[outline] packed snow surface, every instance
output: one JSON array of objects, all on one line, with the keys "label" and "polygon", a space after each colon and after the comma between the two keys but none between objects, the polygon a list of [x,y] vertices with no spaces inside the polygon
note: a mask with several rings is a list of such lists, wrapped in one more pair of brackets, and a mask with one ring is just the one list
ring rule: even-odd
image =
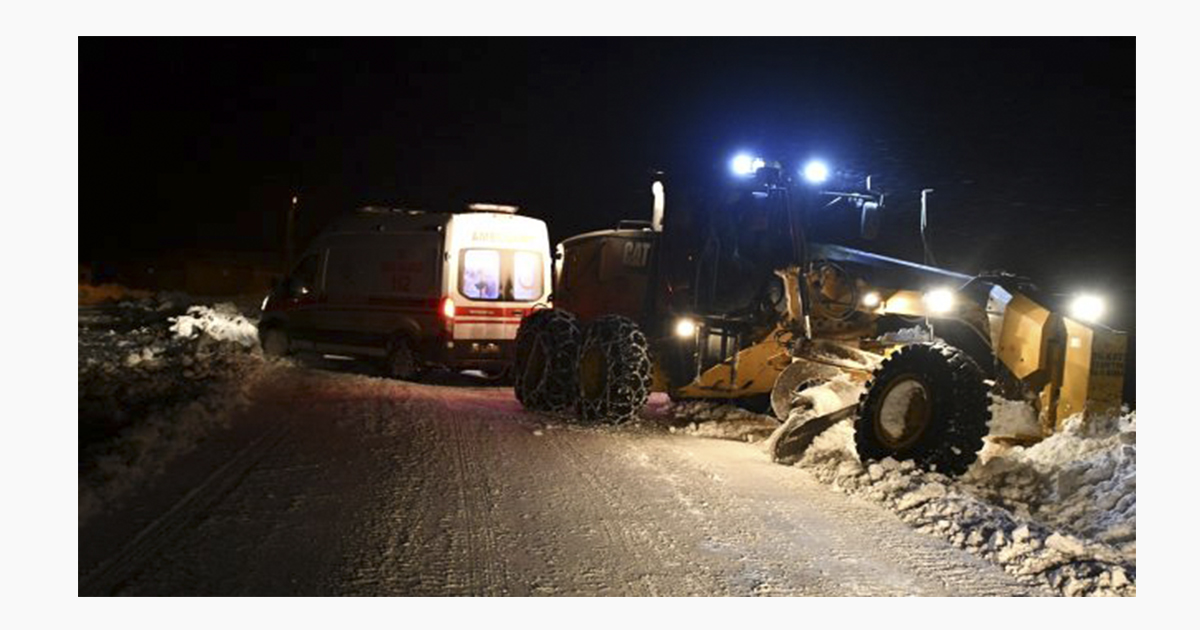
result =
[{"label": "packed snow surface", "polygon": [[[1038,434],[1033,409],[1024,403],[996,399],[990,433],[975,464],[959,479],[919,469],[910,461],[861,462],[855,452],[853,422],[840,422],[817,437],[797,465],[843,492],[881,504],[919,530],[946,538],[949,542],[999,564],[1009,573],[1068,595],[1135,595],[1136,587],[1136,412],[1084,421],[1080,415],[1068,419],[1062,431],[1029,447],[1013,446],[998,438]],[[707,403],[686,403],[672,409],[678,419],[696,418],[689,433],[714,436],[733,432],[718,426],[744,427],[754,422],[750,413],[732,407]]]},{"label": "packed snow surface", "polygon": [[[364,376],[343,362],[346,371],[281,368],[254,390],[249,409],[237,414],[233,430],[198,446],[194,455],[211,464],[228,460],[231,465],[188,471],[172,465],[161,482],[204,479],[182,502],[176,493],[104,516],[80,531],[80,591],[81,595],[176,596],[323,596],[327,595],[424,596],[1011,596],[1048,594],[1040,585],[1028,585],[987,561],[915,531],[878,506],[835,493],[809,475],[765,461],[754,445],[725,440],[686,438],[651,425],[583,426],[523,410],[508,388],[434,382],[414,383]],[[146,520],[153,516],[151,535],[136,537]],[[105,535],[112,530],[131,532],[121,538]]]}]

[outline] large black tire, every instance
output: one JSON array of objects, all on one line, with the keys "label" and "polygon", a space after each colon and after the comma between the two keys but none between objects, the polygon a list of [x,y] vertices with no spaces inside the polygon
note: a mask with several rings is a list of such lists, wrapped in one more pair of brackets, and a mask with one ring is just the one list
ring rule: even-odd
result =
[{"label": "large black tire", "polygon": [[635,418],[647,402],[652,382],[652,366],[647,339],[635,322],[622,316],[608,315],[597,318],[589,325],[579,352],[578,369],[579,415],[585,421],[619,423]]},{"label": "large black tire", "polygon": [[516,353],[513,371],[514,391],[517,400],[527,409],[558,412],[574,410],[576,399],[575,371],[581,335],[576,317],[572,313],[558,309],[544,309],[535,311],[523,319],[516,337]]},{"label": "large black tire", "polygon": [[405,337],[397,337],[389,345],[383,364],[384,373],[390,378],[402,380],[413,380],[419,375],[420,367],[420,362],[411,342]]},{"label": "large black tire", "polygon": [[260,342],[264,355],[273,359],[283,358],[291,353],[290,344],[290,339],[282,325],[277,324],[262,328],[259,332]]},{"label": "large black tire", "polygon": [[893,353],[875,370],[858,404],[855,437],[857,451],[863,462],[889,457],[902,461],[910,459],[923,468],[951,475],[963,474],[974,460],[983,443],[991,413],[987,387],[981,368],[961,349],[941,343],[919,343],[905,346]]}]

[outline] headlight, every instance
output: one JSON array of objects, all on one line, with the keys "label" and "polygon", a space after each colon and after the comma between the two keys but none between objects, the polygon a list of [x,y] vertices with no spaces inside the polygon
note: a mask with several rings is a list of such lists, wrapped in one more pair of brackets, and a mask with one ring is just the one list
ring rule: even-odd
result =
[{"label": "headlight", "polygon": [[754,174],[756,171],[765,166],[765,159],[745,154],[739,154],[732,159],[731,164],[731,169],[736,176],[748,176]]},{"label": "headlight", "polygon": [[867,308],[877,308],[881,302],[881,297],[879,293],[875,291],[870,291],[863,295],[861,302],[862,305]]},{"label": "headlight", "polygon": [[1101,297],[1091,294],[1079,294],[1073,298],[1069,305],[1068,312],[1071,318],[1085,322],[1094,323],[1099,321],[1102,317],[1105,311],[1105,302]]},{"label": "headlight", "polygon": [[802,173],[803,177],[809,182],[813,184],[819,184],[824,182],[828,179],[829,173],[829,167],[823,162],[818,160],[814,160],[807,163],[804,167]]},{"label": "headlight", "polygon": [[923,299],[928,310],[934,314],[944,314],[949,312],[954,308],[955,302],[955,297],[952,290],[944,288],[934,289],[924,294]]},{"label": "headlight", "polygon": [[677,321],[674,329],[676,336],[683,338],[690,338],[694,336],[696,332],[696,324],[691,318],[682,318]]}]

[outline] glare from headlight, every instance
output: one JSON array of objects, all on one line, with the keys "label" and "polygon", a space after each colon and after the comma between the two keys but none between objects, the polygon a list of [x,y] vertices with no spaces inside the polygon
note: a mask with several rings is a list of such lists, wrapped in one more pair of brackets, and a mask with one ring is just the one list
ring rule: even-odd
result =
[{"label": "glare from headlight", "polygon": [[813,184],[818,184],[823,183],[829,178],[829,168],[825,163],[818,160],[814,160],[807,163],[804,167],[802,173],[803,177],[809,182]]},{"label": "glare from headlight", "polygon": [[765,160],[761,158],[752,156],[748,154],[738,154],[731,162],[731,169],[736,176],[748,176],[754,174],[756,171],[765,166]]},{"label": "glare from headlight", "polygon": [[696,324],[691,318],[682,318],[677,321],[675,327],[675,335],[681,338],[690,338],[694,336],[696,332]]},{"label": "glare from headlight", "polygon": [[1079,294],[1073,298],[1069,306],[1068,313],[1071,318],[1085,322],[1093,323],[1098,321],[1103,317],[1106,305],[1102,297],[1091,294]]},{"label": "glare from headlight", "polygon": [[931,290],[924,295],[923,299],[928,310],[934,314],[944,314],[949,312],[954,308],[955,300],[954,294],[950,289],[942,288]]},{"label": "glare from headlight", "polygon": [[260,311],[265,311],[267,305],[270,298],[270,294],[266,295],[268,296],[265,296],[262,302],[260,309]]}]

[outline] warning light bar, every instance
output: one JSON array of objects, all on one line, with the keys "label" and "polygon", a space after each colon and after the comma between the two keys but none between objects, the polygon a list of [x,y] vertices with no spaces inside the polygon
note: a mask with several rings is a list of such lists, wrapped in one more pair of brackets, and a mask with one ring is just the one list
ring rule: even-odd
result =
[{"label": "warning light bar", "polygon": [[517,206],[486,203],[472,203],[467,206],[470,211],[481,212],[496,212],[500,213],[513,214],[517,213],[519,209]]}]

